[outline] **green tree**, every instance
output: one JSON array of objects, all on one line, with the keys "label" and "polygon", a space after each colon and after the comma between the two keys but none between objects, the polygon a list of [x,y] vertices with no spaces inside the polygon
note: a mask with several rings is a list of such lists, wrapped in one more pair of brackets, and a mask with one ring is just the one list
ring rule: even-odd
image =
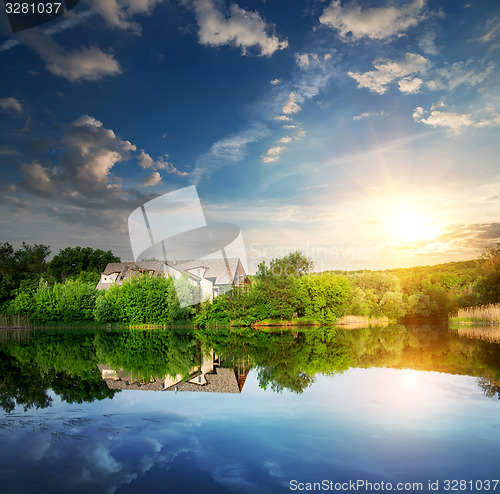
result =
[{"label": "green tree", "polygon": [[403,300],[403,296],[401,292],[386,292],[380,302],[380,306],[383,314],[390,319],[397,320],[402,318],[406,314],[405,305]]},{"label": "green tree", "polygon": [[322,275],[310,275],[302,277],[298,283],[298,315],[307,319],[316,321],[329,322],[335,321],[337,317],[345,315],[351,291],[351,285],[348,279],[344,277],[327,273]]},{"label": "green tree", "polygon": [[105,268],[108,263],[115,262],[120,262],[120,258],[114,255],[110,250],[106,251],[99,249],[95,249],[88,247],[78,247],[69,247],[62,249],[50,262],[49,269],[51,274],[58,279],[63,281],[67,278],[76,276],[83,271],[93,273],[101,273]]},{"label": "green tree", "polygon": [[33,282],[36,284],[46,271],[47,267],[46,258],[50,253],[50,247],[39,244],[30,245],[23,242],[21,249],[15,250],[10,243],[5,242],[0,244],[0,305],[8,300],[14,298],[16,294],[16,290],[20,288],[22,282]]}]

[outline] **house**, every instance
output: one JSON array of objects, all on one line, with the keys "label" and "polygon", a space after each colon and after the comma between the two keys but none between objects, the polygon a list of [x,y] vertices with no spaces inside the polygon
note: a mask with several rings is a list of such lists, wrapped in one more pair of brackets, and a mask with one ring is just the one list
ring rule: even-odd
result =
[{"label": "house", "polygon": [[176,260],[165,263],[158,261],[151,261],[111,263],[107,265],[96,288],[100,290],[107,289],[114,284],[120,285],[133,277],[146,273],[153,277],[161,276],[170,277],[175,280],[186,278],[194,286],[199,286],[202,300],[210,300],[233,287],[249,282],[241,260],[237,258],[214,258],[212,259],[186,260]]},{"label": "house", "polygon": [[132,262],[128,262],[108,263],[103,273],[101,273],[101,278],[96,287],[98,290],[107,289],[113,284],[121,285],[125,281],[129,280],[133,277],[146,273],[156,277],[164,275],[164,263],[157,261],[143,261],[138,263]]},{"label": "house", "polygon": [[238,364],[231,367],[221,367],[221,359],[211,351],[209,355],[202,357],[201,365],[192,369],[186,380],[181,375],[152,378],[146,381],[134,378],[133,373],[120,370],[113,370],[107,365],[98,364],[102,377],[109,389],[122,390],[175,391],[185,391],[228,393],[241,393],[250,368],[244,364]]}]

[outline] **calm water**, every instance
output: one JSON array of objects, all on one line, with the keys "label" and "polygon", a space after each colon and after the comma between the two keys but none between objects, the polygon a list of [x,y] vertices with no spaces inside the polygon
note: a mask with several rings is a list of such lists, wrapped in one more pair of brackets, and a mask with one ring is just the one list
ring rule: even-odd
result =
[{"label": "calm water", "polygon": [[0,477],[3,493],[114,493],[143,492],[269,493],[306,492],[366,492],[436,492],[481,492],[496,485],[485,483],[499,478],[500,430],[500,348],[493,335],[480,340],[481,332],[460,333],[437,327],[409,328],[397,326],[356,330],[316,329],[302,332],[208,331],[201,334],[186,330],[138,332],[40,331],[24,335],[3,335],[1,358],[3,384],[0,390]]}]

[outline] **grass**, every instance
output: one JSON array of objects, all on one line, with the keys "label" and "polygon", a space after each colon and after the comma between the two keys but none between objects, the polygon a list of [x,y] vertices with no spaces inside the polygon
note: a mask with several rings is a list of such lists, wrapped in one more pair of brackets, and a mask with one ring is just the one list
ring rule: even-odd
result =
[{"label": "grass", "polygon": [[490,305],[466,308],[458,311],[457,317],[452,318],[452,321],[459,324],[475,324],[480,323],[488,325],[495,325],[500,324],[500,304],[490,304]]}]

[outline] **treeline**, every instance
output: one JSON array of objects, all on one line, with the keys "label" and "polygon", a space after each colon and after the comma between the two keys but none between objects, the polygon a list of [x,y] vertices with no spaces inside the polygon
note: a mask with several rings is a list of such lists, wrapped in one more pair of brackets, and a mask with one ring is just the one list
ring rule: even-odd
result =
[{"label": "treeline", "polygon": [[[118,322],[128,324],[169,324],[179,321],[191,321],[199,325],[222,324],[249,325],[253,323],[285,321],[330,323],[345,315],[369,317],[386,317],[392,320],[444,319],[463,307],[500,302],[500,246],[488,249],[479,260],[450,263],[433,266],[377,271],[311,273],[314,263],[299,252],[293,252],[282,258],[260,264],[251,284],[235,288],[209,302],[180,308],[173,280],[144,276],[132,279],[119,286],[113,285],[107,290],[97,291],[95,287],[107,263],[120,261],[110,252],[79,247],[64,249],[49,262],[44,261],[51,250],[45,246],[24,244],[22,249],[15,252],[9,244],[0,244],[0,275],[1,313],[27,316],[35,323],[94,321],[101,323]],[[194,288],[185,280],[185,293],[194,292]]]},{"label": "treeline", "polygon": [[57,283],[63,284],[67,280],[77,280],[81,282],[96,285],[102,272],[109,262],[120,262],[120,258],[114,255],[110,250],[105,251],[88,247],[68,247],[59,251],[51,261],[46,261],[52,251],[49,246],[38,244],[30,245],[23,242],[22,248],[15,250],[9,242],[0,243],[0,311],[5,312],[5,306],[21,292],[31,295],[42,284],[52,287]]}]

